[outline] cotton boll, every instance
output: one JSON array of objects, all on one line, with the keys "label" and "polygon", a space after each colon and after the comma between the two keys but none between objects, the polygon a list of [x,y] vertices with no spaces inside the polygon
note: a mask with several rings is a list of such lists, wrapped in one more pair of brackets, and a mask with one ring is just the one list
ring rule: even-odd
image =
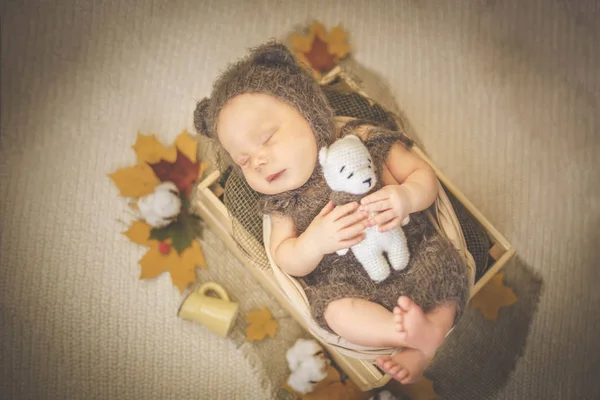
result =
[{"label": "cotton boll", "polygon": [[301,362],[318,354],[323,352],[322,348],[317,341],[308,339],[304,339],[300,338],[295,343],[286,353],[286,358],[288,362],[288,365],[291,371],[294,371]]},{"label": "cotton boll", "polygon": [[301,394],[305,394],[311,392],[317,383],[326,377],[327,362],[323,357],[315,356],[302,361],[293,372],[288,379],[287,383],[292,389]]},{"label": "cotton boll", "polygon": [[137,205],[143,219],[150,225],[157,228],[163,227],[175,220],[181,209],[181,202],[178,189],[173,182],[163,182],[155,187],[154,192],[139,199]]}]

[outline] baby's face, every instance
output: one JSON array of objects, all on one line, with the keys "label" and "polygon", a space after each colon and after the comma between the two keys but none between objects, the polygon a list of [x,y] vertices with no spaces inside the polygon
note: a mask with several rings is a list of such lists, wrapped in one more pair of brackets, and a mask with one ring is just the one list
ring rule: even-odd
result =
[{"label": "baby's face", "polygon": [[236,164],[240,166],[249,185],[255,190],[264,194],[276,194],[295,189],[307,182],[314,170],[317,159],[317,147],[315,135],[307,121],[294,108],[270,95],[254,93],[239,95],[230,100],[219,113],[217,124],[217,133],[220,142]]}]

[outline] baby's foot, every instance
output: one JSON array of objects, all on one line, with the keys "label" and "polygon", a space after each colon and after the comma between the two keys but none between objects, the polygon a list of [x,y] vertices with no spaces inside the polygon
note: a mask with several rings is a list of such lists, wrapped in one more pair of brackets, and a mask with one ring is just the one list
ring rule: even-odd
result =
[{"label": "baby's foot", "polygon": [[428,358],[432,359],[436,351],[441,345],[445,338],[445,332],[428,318],[419,306],[406,296],[402,296],[398,298],[397,306],[393,309],[395,328],[400,335],[400,339],[405,342],[407,347],[421,350]]},{"label": "baby's foot", "polygon": [[394,379],[403,384],[407,384],[415,382],[422,376],[425,369],[431,361],[421,350],[407,348],[392,356],[381,356],[377,358],[376,363],[383,371]]}]

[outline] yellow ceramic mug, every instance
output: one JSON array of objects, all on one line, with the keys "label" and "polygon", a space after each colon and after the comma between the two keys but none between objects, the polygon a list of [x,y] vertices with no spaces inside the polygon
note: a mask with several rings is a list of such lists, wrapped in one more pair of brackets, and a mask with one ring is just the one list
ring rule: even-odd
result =
[{"label": "yellow ceramic mug", "polygon": [[[207,282],[194,291],[184,300],[179,309],[178,313],[178,317],[188,320],[198,322],[220,336],[226,337],[229,332],[238,313],[238,304],[230,301],[229,297],[223,287],[215,282]],[[209,291],[214,291],[220,298],[209,297],[205,294]]]}]

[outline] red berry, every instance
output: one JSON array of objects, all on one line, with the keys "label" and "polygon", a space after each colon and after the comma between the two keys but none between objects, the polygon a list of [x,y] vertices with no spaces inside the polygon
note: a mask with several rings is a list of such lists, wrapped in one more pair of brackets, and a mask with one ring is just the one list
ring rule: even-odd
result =
[{"label": "red berry", "polygon": [[169,244],[165,242],[160,242],[158,248],[159,252],[164,255],[168,254],[169,250],[170,250],[170,246]]}]

